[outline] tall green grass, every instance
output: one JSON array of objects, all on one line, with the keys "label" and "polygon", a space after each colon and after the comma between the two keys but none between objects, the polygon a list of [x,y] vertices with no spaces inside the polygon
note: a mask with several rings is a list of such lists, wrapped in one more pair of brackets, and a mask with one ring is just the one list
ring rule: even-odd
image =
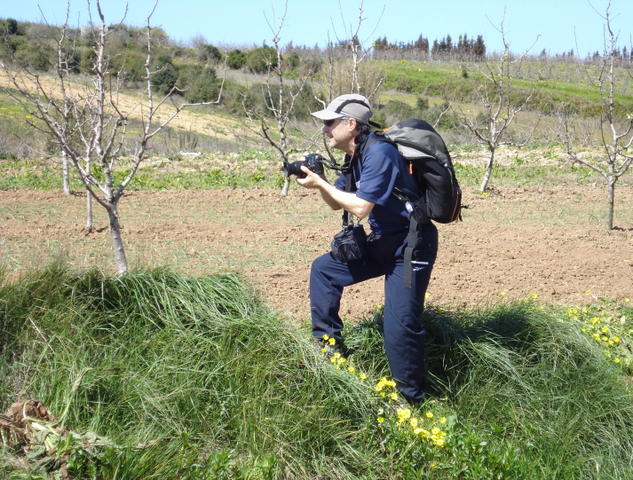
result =
[{"label": "tall green grass", "polygon": [[[442,448],[420,441],[392,423],[377,424],[375,420],[384,403],[372,390],[373,381],[388,373],[382,350],[379,314],[347,329],[347,337],[355,367],[369,375],[368,382],[323,360],[310,341],[307,329],[290,326],[264,306],[241,278],[230,274],[191,279],[161,269],[112,278],[95,271],[79,273],[57,264],[0,287],[0,371],[5,379],[0,388],[0,407],[5,408],[17,397],[40,399],[65,426],[75,432],[93,431],[119,446],[76,461],[75,478],[124,479],[168,479],[261,478],[384,479],[393,478],[624,479],[633,476],[633,396],[623,372],[605,358],[600,349],[555,310],[525,302],[478,312],[448,312],[430,309],[425,315],[429,338],[429,366],[436,390],[433,398],[417,409],[420,415],[432,408],[450,413],[452,425],[446,446]],[[37,478],[28,465],[14,466],[18,451],[0,449],[0,474],[4,478]]]}]

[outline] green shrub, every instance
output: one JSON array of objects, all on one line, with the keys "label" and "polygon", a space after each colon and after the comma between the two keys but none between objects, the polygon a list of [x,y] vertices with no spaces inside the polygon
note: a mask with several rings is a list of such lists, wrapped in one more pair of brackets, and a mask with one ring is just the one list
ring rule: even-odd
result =
[{"label": "green shrub", "polygon": [[251,50],[247,55],[246,60],[246,65],[251,72],[258,73],[265,73],[277,67],[278,63],[277,51],[274,48],[265,46]]},{"label": "green shrub", "polygon": [[54,49],[50,46],[45,44],[31,43],[24,43],[19,46],[15,52],[16,58],[21,65],[39,71],[46,71],[56,64],[55,53]]},{"label": "green shrub", "polygon": [[227,66],[232,69],[241,69],[246,63],[246,54],[238,49],[236,49],[229,52],[227,59]]},{"label": "green shrub", "polygon": [[[145,65],[146,57],[142,52],[131,50],[122,50],[110,59],[109,70],[112,75],[120,75],[123,80],[134,82],[143,81],[146,77]],[[171,80],[167,79],[166,76],[161,77],[160,73],[157,73],[159,83],[166,82],[169,84]],[[94,55],[91,55],[91,61],[94,62]],[[152,82],[157,82],[156,76]],[[168,64],[172,66],[170,62]]]},{"label": "green shrub", "polygon": [[15,19],[9,18],[5,20],[6,32],[9,35],[18,35],[18,23]]},{"label": "green shrub", "polygon": [[283,55],[282,61],[284,65],[286,71],[290,70],[294,70],[298,68],[301,63],[301,59],[299,55],[295,52],[284,56]]},{"label": "green shrub", "polygon": [[216,47],[212,45],[203,45],[199,48],[198,55],[198,60],[203,62],[212,63],[216,63],[220,62],[223,58],[221,51]]},{"label": "green shrub", "polygon": [[176,84],[178,77],[178,73],[170,58],[159,57],[154,64],[153,68],[156,73],[152,76],[152,85],[155,87],[156,91],[162,94],[166,94],[170,92]]},{"label": "green shrub", "polygon": [[207,102],[216,100],[218,96],[220,87],[218,83],[214,69],[210,67],[205,67],[194,77],[190,85],[185,91],[184,95],[186,100],[193,103],[198,102]]},{"label": "green shrub", "polygon": [[94,69],[97,56],[93,48],[89,47],[80,47],[80,71],[86,74],[90,74],[94,73]]}]

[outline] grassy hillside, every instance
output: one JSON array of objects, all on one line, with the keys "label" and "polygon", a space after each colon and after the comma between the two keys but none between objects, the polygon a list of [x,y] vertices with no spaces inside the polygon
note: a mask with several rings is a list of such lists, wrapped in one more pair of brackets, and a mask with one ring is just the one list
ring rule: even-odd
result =
[{"label": "grassy hillside", "polygon": [[[347,332],[353,355],[344,362],[324,360],[310,341],[308,331],[288,326],[260,304],[256,296],[238,276],[219,276],[191,279],[160,270],[110,279],[95,271],[79,274],[57,265],[0,288],[0,369],[6,381],[0,386],[0,406],[4,409],[17,398],[40,400],[58,422],[39,420],[40,430],[48,433],[21,442],[4,440],[0,452],[0,471],[4,478],[51,478],[64,467],[72,478],[125,479],[278,479],[503,478],[508,479],[629,478],[633,473],[629,455],[633,447],[633,394],[624,374],[630,374],[631,309],[605,303],[581,311],[546,308],[528,301],[485,311],[428,311],[426,320],[430,334],[429,357],[436,393],[420,407],[412,410],[390,399],[392,390],[381,347],[380,312]],[[609,325],[608,343],[593,341],[591,327]],[[25,429],[36,428],[32,420],[27,420]]]},{"label": "grassy hillside", "polygon": [[[563,63],[555,64],[556,68],[551,68],[547,62],[539,63],[535,62],[513,67],[522,69],[511,72],[511,85],[517,98],[525,97],[529,92],[533,92],[533,98],[528,108],[547,114],[552,114],[560,107],[566,105],[574,112],[586,117],[595,116],[600,113],[602,104],[600,90],[591,82],[596,80],[599,74],[595,66],[572,63]],[[497,67],[494,63],[424,62],[395,62],[380,62],[386,74],[385,88],[421,95],[444,98],[464,103],[478,103],[476,91],[484,79],[489,68],[496,72]],[[633,104],[633,86],[625,69],[619,68],[617,72],[619,80],[617,87],[616,104],[620,113],[624,114],[628,112]]]}]

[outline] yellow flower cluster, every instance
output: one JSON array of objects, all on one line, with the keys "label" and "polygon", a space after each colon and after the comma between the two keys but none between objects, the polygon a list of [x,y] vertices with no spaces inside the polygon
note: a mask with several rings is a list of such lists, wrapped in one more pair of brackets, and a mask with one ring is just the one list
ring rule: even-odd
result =
[{"label": "yellow flower cluster", "polygon": [[629,337],[633,333],[633,329],[626,329],[627,320],[625,316],[618,318],[614,318],[613,315],[596,313],[587,308],[572,307],[567,309],[567,318],[582,323],[581,332],[590,338],[602,347],[605,356],[616,364],[629,364],[633,363],[633,359],[627,356],[627,342],[625,337]]},{"label": "yellow flower cluster", "polygon": [[[396,408],[397,425],[402,428],[406,428],[415,436],[429,441],[438,447],[445,447],[446,441],[447,433],[441,430],[433,420],[434,414],[430,411],[425,412],[424,418],[413,415],[411,409],[407,408]],[[440,425],[445,425],[447,421],[446,417],[440,417],[437,421]]]},{"label": "yellow flower cluster", "polygon": [[382,398],[386,398],[392,401],[397,401],[399,397],[396,389],[396,385],[395,381],[387,379],[386,377],[382,377],[374,387],[374,391]]},{"label": "yellow flower cluster", "polygon": [[[353,365],[349,364],[347,358],[343,356],[340,352],[334,352],[329,358],[329,360],[334,366],[337,370],[341,370],[346,369],[348,372],[353,374],[363,381],[367,379],[367,375],[362,372],[359,372]],[[321,353],[327,355],[329,351],[327,347],[329,346],[334,347],[336,344],[336,339],[326,334],[322,336],[323,345],[324,345],[321,349]]]},{"label": "yellow flower cluster", "polygon": [[[397,390],[395,381],[383,376],[373,387],[374,392],[389,403],[385,407],[391,412],[395,412],[395,422],[397,426],[404,429],[418,438],[424,439],[439,447],[445,447],[447,440],[447,434],[438,426],[447,424],[447,418],[442,416],[437,419],[431,410],[425,412],[423,416],[419,417],[413,415],[411,409],[398,407],[402,403],[401,398]],[[335,352],[328,358],[337,370],[345,369],[364,382],[367,380],[367,375],[357,370],[340,352]],[[328,335],[323,335],[322,340],[324,346],[320,351],[325,355],[332,351],[327,348],[336,346],[336,340]],[[379,424],[383,424],[389,419],[385,415],[385,409],[381,407],[375,420]]]}]

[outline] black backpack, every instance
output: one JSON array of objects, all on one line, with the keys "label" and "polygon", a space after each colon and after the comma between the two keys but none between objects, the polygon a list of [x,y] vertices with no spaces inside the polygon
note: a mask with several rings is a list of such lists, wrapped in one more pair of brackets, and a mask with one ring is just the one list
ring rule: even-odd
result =
[{"label": "black backpack", "polygon": [[410,224],[404,258],[407,267],[404,280],[405,287],[411,287],[411,266],[417,241],[417,226],[431,220],[441,223],[450,223],[461,219],[461,204],[462,194],[448,150],[442,138],[428,122],[418,119],[410,119],[395,124],[372,137],[366,142],[365,149],[375,141],[385,141],[394,144],[409,166],[409,171],[415,179],[422,193],[419,198],[411,198],[398,189],[394,189],[394,195],[404,202],[410,214]]},{"label": "black backpack", "polygon": [[410,204],[411,214],[419,224],[431,220],[441,223],[450,223],[461,219],[461,206],[462,192],[457,180],[449,152],[443,140],[430,124],[423,120],[415,119],[410,119],[398,123],[378,134],[376,140],[387,141],[395,145],[409,166],[409,171],[414,177],[422,193],[421,198],[408,198],[403,192],[396,190],[393,195]]}]

